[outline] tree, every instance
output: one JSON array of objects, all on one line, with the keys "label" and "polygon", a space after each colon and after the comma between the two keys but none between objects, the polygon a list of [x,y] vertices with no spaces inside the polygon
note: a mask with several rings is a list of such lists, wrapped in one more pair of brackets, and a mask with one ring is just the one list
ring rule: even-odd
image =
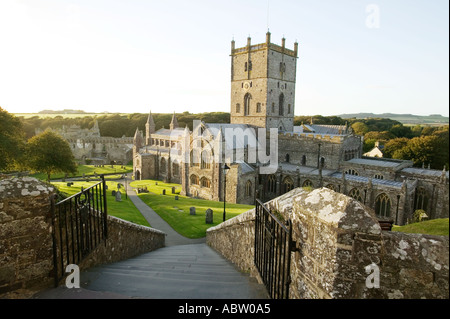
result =
[{"label": "tree", "polygon": [[400,155],[399,154],[395,152],[399,152],[402,149],[407,146],[409,139],[407,138],[395,138],[386,142],[384,145],[383,153],[385,157],[390,158],[395,158],[399,159]]},{"label": "tree", "polygon": [[438,138],[435,136],[422,136],[420,137],[416,137],[408,140],[407,145],[399,150],[394,152],[393,157],[398,159],[413,160],[414,166],[418,167],[430,164],[431,168],[435,168],[434,161],[436,147]]},{"label": "tree", "polygon": [[369,131],[369,129],[367,125],[362,122],[356,122],[351,125],[351,126],[353,130],[356,135],[363,135]]},{"label": "tree", "polygon": [[20,164],[20,159],[23,152],[23,148],[25,144],[25,136],[22,125],[21,121],[16,117],[0,107],[0,171],[7,170],[11,170],[17,168]]},{"label": "tree", "polygon": [[74,174],[77,172],[77,168],[73,154],[67,141],[57,134],[49,130],[47,130],[42,133],[31,138],[26,145],[26,162],[28,167],[34,171],[43,172],[47,174],[48,181],[50,181],[50,177],[52,173],[61,173]]}]

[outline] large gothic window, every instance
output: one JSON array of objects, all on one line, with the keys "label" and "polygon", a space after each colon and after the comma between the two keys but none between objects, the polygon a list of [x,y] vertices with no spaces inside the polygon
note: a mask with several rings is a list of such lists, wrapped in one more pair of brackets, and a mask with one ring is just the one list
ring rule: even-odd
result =
[{"label": "large gothic window", "polygon": [[271,193],[276,193],[276,176],[274,175],[269,175],[267,181],[267,191]]},{"label": "large gothic window", "polygon": [[349,192],[348,196],[349,196],[359,201],[359,202],[363,202],[363,198],[362,197],[359,189],[355,188],[354,188]]},{"label": "large gothic window", "polygon": [[391,203],[390,199],[388,195],[384,193],[383,193],[378,196],[377,197],[375,201],[375,212],[378,216],[383,217],[390,217]]},{"label": "large gothic window", "polygon": [[201,154],[201,168],[204,169],[210,169],[211,165],[210,162],[210,156],[208,151],[203,151]]},{"label": "large gothic window", "polygon": [[192,185],[199,185],[199,177],[196,175],[194,174],[190,176],[190,181]]},{"label": "large gothic window", "polygon": [[294,184],[292,179],[289,177],[285,177],[283,181],[283,193],[286,193],[290,191],[294,188]]},{"label": "large gothic window", "polygon": [[279,114],[280,116],[284,116],[284,95],[282,92],[279,97]]},{"label": "large gothic window", "polygon": [[244,115],[249,115],[250,113],[250,103],[252,98],[250,94],[248,92],[246,95],[245,93],[244,100]]},{"label": "large gothic window", "polygon": [[208,178],[204,177],[202,177],[200,183],[201,181],[201,186],[204,187],[210,188],[211,184],[210,180]]},{"label": "large gothic window", "polygon": [[426,191],[424,187],[419,187],[416,191],[415,195],[414,204],[414,210],[418,210],[419,209],[427,211],[428,201],[428,196]]}]

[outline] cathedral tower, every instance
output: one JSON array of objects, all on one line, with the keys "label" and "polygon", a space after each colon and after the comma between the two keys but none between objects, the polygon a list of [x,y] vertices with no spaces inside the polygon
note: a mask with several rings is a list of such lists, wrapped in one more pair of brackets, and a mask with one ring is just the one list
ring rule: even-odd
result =
[{"label": "cathedral tower", "polygon": [[268,128],[277,128],[282,131],[293,131],[295,96],[296,69],[298,54],[298,43],[294,43],[294,50],[286,49],[284,37],[280,46],[270,42],[270,32],[266,32],[266,43],[251,45],[251,37],[248,37],[246,46],[241,48],[235,48],[234,39],[231,43],[231,123],[238,124],[248,124]]}]

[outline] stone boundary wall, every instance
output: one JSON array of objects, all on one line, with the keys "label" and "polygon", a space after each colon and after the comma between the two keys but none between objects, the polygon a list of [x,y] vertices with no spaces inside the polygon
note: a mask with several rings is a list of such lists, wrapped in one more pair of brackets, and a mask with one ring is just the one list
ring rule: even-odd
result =
[{"label": "stone boundary wall", "polygon": [[156,229],[132,223],[113,216],[109,215],[107,219],[108,225],[108,237],[106,242],[100,243],[98,247],[93,251],[78,265],[81,270],[100,265],[119,261],[134,257],[144,253],[152,251],[165,246],[165,233]]},{"label": "stone boundary wall", "polygon": [[[336,299],[364,299],[368,298],[383,299],[449,298],[449,238],[445,236],[433,236],[382,231],[372,209],[345,195],[334,192],[326,188],[316,189],[310,192],[297,188],[267,203],[272,208],[293,221],[293,238],[299,251],[292,253],[290,298],[303,299],[329,298]],[[254,243],[254,209],[207,230],[207,243],[244,271],[248,271],[252,274],[257,273],[253,265]]]},{"label": "stone boundary wall", "polygon": [[[30,293],[53,287],[54,283],[53,270],[53,252],[52,227],[50,198],[56,190],[50,185],[31,177],[23,177],[21,178],[11,178],[0,180],[0,298],[20,298],[29,297]],[[85,269],[102,264],[123,260],[165,246],[165,233],[155,229],[131,223],[112,216],[108,216],[108,238],[106,243],[102,243],[79,265],[80,269]]]}]

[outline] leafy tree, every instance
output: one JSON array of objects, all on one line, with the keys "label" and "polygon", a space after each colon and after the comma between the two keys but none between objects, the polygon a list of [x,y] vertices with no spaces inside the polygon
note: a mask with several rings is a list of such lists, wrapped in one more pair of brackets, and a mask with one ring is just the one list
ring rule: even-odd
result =
[{"label": "leafy tree", "polygon": [[413,133],[410,127],[406,126],[403,126],[402,124],[399,124],[392,126],[390,130],[388,131],[390,132],[397,137],[405,137],[409,138],[413,137]]},{"label": "leafy tree", "polygon": [[356,122],[351,125],[351,126],[355,134],[359,135],[363,135],[369,131],[369,129],[367,125],[362,122]]},{"label": "leafy tree", "polygon": [[67,141],[57,134],[50,130],[46,130],[40,134],[33,137],[29,140],[26,146],[26,164],[31,169],[38,172],[43,172],[47,174],[48,181],[50,181],[50,177],[52,173],[61,173],[74,174],[77,172],[77,168],[73,154]]},{"label": "leafy tree", "polygon": [[407,145],[394,153],[393,158],[409,160],[413,160],[414,166],[422,166],[423,164],[428,165],[429,163],[432,168],[435,168],[434,158],[436,145],[438,140],[436,136],[422,136],[420,137],[416,137],[408,140]]},{"label": "leafy tree", "polygon": [[11,170],[17,168],[21,161],[20,160],[25,142],[25,136],[22,124],[19,118],[16,117],[0,107],[0,171],[7,170]]},{"label": "leafy tree", "polygon": [[388,158],[395,158],[399,159],[402,155],[397,153],[396,155],[396,152],[401,152],[401,148],[402,149],[407,146],[409,139],[407,138],[395,138],[388,141],[384,144],[383,155]]}]

